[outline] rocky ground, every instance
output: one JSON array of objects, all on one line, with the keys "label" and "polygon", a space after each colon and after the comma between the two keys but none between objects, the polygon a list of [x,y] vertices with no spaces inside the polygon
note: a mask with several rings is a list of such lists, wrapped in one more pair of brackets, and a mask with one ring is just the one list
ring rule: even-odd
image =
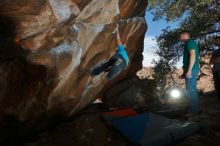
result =
[{"label": "rocky ground", "polygon": [[[112,128],[107,125],[103,120],[101,115],[103,111],[102,104],[94,104],[79,114],[74,118],[60,125],[53,129],[47,131],[43,133],[38,136],[36,142],[27,142],[24,146],[36,146],[40,145],[45,146],[103,146],[113,146],[111,145],[120,146],[124,146],[133,145],[125,139],[116,131]],[[193,121],[198,123],[201,127],[200,131],[197,133],[176,144],[176,146],[220,146],[220,109],[218,106],[218,101],[214,93],[207,93],[201,97],[202,111],[198,116],[193,116],[189,114],[180,115],[178,118],[180,120]]]},{"label": "rocky ground", "polygon": [[186,139],[178,144],[177,146],[219,146],[220,144],[220,109],[219,102],[215,95],[212,93],[204,95],[201,99],[202,111],[199,115],[194,117],[189,115],[186,115],[183,119],[196,122],[201,126],[201,130],[196,134]]},{"label": "rocky ground", "polygon": [[39,135],[36,142],[26,143],[25,146],[36,146],[40,145],[45,146],[110,146],[114,145],[121,146],[126,146],[127,144],[126,140],[121,137],[119,133],[116,132],[116,131],[109,127],[107,125],[102,118],[102,111],[99,107],[101,106],[97,104],[98,105],[93,105],[87,109],[80,113],[73,119],[59,126],[54,129],[50,130]]}]

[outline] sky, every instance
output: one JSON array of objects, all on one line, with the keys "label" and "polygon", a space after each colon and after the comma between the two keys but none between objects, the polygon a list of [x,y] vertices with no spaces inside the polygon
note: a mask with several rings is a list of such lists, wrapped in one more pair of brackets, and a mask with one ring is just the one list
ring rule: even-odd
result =
[{"label": "sky", "polygon": [[[154,60],[152,59],[157,60],[158,58],[154,53],[158,47],[156,40],[156,36],[159,36],[162,32],[163,29],[169,26],[171,29],[174,28],[178,27],[178,22],[168,23],[164,20],[157,21],[153,21],[153,15],[149,12],[147,10],[145,18],[148,25],[148,29],[145,36],[144,44],[144,48],[143,57],[144,55],[143,65],[144,67],[148,67],[153,66],[152,61]],[[180,66],[180,63],[178,63],[178,66]]]}]

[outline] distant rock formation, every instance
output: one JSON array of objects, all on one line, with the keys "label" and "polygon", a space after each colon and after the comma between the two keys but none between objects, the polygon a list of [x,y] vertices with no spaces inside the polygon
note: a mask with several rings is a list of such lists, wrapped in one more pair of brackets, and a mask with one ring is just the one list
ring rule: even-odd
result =
[{"label": "distant rock formation", "polygon": [[[198,90],[205,93],[205,92],[209,92],[214,90],[214,84],[213,80],[212,71],[211,67],[208,65],[203,65],[203,67],[202,67],[199,75],[198,82],[197,86]],[[154,74],[153,68],[148,68],[146,67],[137,72],[137,76],[141,79],[153,79],[153,72]],[[182,73],[182,69],[179,69],[175,71],[175,73],[171,76],[173,76],[175,83],[184,88],[185,86],[185,81],[182,79],[180,77]]]}]

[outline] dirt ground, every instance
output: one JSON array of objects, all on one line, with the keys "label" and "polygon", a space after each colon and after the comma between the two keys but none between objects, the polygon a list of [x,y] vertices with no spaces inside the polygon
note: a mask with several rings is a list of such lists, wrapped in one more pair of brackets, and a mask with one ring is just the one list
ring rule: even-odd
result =
[{"label": "dirt ground", "polygon": [[[133,146],[129,141],[124,138],[114,129],[106,124],[102,118],[102,109],[98,103],[85,110],[77,116],[75,118],[71,119],[67,122],[62,124],[51,130],[46,131],[38,136],[35,142],[26,143],[25,146]],[[198,116],[193,116],[189,114],[182,115],[177,119],[188,121],[192,121],[197,122],[201,126],[200,131],[193,135],[181,141],[174,146],[220,146],[220,108],[219,103],[216,97],[213,93],[202,95],[201,101],[202,111]]]},{"label": "dirt ground", "polygon": [[177,146],[220,146],[220,105],[218,100],[215,94],[211,93],[210,93],[201,97],[201,107],[202,111],[199,115],[194,117],[189,115],[184,116],[186,117],[180,117],[183,119],[187,119],[185,120],[197,122],[200,126],[201,127],[199,132],[196,134],[189,137],[178,144]]}]

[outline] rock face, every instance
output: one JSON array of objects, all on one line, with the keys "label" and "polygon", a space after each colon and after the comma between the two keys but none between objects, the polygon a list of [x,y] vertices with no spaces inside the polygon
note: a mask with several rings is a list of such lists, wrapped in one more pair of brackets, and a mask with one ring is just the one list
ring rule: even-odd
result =
[{"label": "rock face", "polygon": [[144,108],[151,107],[154,105],[156,105],[158,100],[157,101],[155,90],[156,86],[156,82],[154,80],[146,79],[140,79],[137,77],[133,77],[135,78],[131,78],[124,80],[111,88],[103,95],[103,100],[105,107],[110,108],[115,108],[113,107],[122,108],[131,107]]},{"label": "rock face", "polygon": [[[110,88],[126,78],[134,76],[141,67],[142,60],[143,40],[146,29],[146,24],[143,17],[147,4],[147,0],[1,0],[0,3],[0,121],[4,121],[5,117],[9,116],[19,121],[24,122],[34,121],[44,114],[55,117],[58,116],[67,117],[77,112],[91,103],[99,96],[106,92]],[[120,25],[120,32],[126,45],[131,62],[127,70],[114,80],[110,82],[105,80],[105,74],[94,78],[90,78],[90,69],[99,63],[110,58],[114,53],[116,46],[115,36],[111,34],[118,22]],[[4,126],[5,122],[1,122],[0,126]]]}]

